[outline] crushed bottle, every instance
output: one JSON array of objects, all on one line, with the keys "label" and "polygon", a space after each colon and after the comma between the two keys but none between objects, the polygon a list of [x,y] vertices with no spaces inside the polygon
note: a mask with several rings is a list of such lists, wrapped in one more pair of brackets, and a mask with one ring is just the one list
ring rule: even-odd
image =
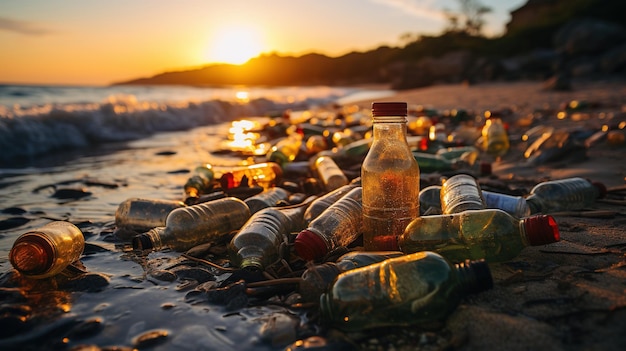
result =
[{"label": "crushed bottle", "polygon": [[84,249],[85,242],[83,234],[79,228],[69,222],[63,221],[54,221],[43,226],[29,231],[19,236],[14,243],[9,253],[9,260],[14,268],[22,274],[31,278],[40,279],[51,277],[61,272],[68,266],[78,260]]},{"label": "crushed bottle", "polygon": [[157,227],[150,230],[133,238],[132,242],[134,250],[151,250],[158,251],[167,247],[180,252],[187,250],[197,245],[215,240],[240,228],[251,216],[249,208],[242,200],[232,197],[228,197],[173,210],[167,217],[165,227]]},{"label": "crushed bottle", "polygon": [[484,261],[467,261],[453,265],[443,257],[433,252],[420,252],[389,259],[357,269],[341,273],[333,283],[328,293],[324,293],[320,298],[320,309],[322,320],[344,331],[358,331],[380,327],[420,325],[443,321],[458,305],[466,295],[477,293],[493,288],[493,281],[490,269]]},{"label": "crushed bottle", "polygon": [[537,246],[556,242],[560,240],[558,225],[553,217],[548,215],[539,215],[518,219],[499,209],[485,209],[481,210],[470,210],[448,215],[438,215],[424,216],[417,218],[410,223],[403,234],[397,238],[397,242],[389,242],[388,250],[399,250],[406,253],[412,253],[422,251],[435,251],[454,262],[460,262],[466,259],[484,259],[489,262],[500,262],[509,260],[515,257],[527,246]]},{"label": "crushed bottle", "polygon": [[300,232],[296,237],[294,246],[296,251],[300,257],[306,260],[318,260],[333,250],[340,247],[347,246],[355,240],[362,234],[362,187],[356,187],[336,201],[309,224],[307,228]]}]

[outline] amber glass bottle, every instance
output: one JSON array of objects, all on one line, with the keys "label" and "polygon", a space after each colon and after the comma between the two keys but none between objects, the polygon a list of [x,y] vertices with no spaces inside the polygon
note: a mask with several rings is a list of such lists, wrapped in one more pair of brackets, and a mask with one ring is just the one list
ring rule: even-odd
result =
[{"label": "amber glass bottle", "polygon": [[455,309],[462,298],[471,293],[476,293],[492,288],[493,282],[488,265],[483,261],[468,261],[454,265],[441,256],[433,252],[420,252],[390,259],[342,273],[337,278],[328,292],[320,296],[320,308],[322,320],[340,329],[347,331],[359,331],[376,327],[416,325],[441,321]]},{"label": "amber glass bottle", "polygon": [[372,104],[373,126],[373,143],[362,165],[361,176],[363,191],[362,203],[363,207],[363,244],[365,249],[371,251],[383,250],[387,248],[386,242],[401,234],[410,221],[419,216],[419,192],[420,172],[418,164],[413,156],[406,140],[407,104],[403,102],[381,102]]},{"label": "amber glass bottle", "polygon": [[85,242],[81,230],[71,223],[63,221],[54,221],[36,229],[27,232],[19,236],[14,243],[9,255],[9,259],[14,268],[24,275],[33,278],[41,279],[51,277],[59,273],[74,261],[78,260],[83,251]]}]

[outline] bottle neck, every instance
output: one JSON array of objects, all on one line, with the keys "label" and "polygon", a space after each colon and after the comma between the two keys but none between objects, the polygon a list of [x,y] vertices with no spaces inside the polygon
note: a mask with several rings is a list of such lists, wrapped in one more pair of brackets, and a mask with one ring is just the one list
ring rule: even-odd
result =
[{"label": "bottle neck", "polygon": [[473,261],[468,260],[454,265],[455,266],[460,282],[462,288],[465,293],[470,294],[478,293],[493,288],[493,279],[488,264],[483,260]]},{"label": "bottle neck", "polygon": [[166,227],[157,227],[148,231],[133,238],[132,242],[134,250],[151,250],[158,251],[163,249],[163,236],[166,232]]},{"label": "bottle neck", "polygon": [[382,138],[400,138],[406,140],[407,127],[406,123],[407,121],[406,117],[402,116],[378,116],[373,118],[373,136],[374,142]]}]

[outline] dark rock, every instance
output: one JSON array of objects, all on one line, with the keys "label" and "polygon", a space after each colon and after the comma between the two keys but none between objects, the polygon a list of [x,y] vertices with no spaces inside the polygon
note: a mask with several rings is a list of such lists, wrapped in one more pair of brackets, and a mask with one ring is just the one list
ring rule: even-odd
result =
[{"label": "dark rock", "polygon": [[594,19],[574,19],[567,23],[558,30],[553,39],[556,50],[572,55],[588,54],[602,52],[610,49],[619,44],[623,43],[626,38],[626,28],[615,23]]}]

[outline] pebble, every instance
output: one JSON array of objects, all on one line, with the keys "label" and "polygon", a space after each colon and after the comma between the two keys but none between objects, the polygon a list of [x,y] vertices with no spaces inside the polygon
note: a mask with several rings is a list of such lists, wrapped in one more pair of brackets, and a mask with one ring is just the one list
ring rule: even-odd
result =
[{"label": "pebble", "polygon": [[132,345],[136,348],[146,348],[155,346],[164,342],[170,333],[166,330],[158,329],[156,330],[152,330],[144,333],[134,338],[133,337]]}]

